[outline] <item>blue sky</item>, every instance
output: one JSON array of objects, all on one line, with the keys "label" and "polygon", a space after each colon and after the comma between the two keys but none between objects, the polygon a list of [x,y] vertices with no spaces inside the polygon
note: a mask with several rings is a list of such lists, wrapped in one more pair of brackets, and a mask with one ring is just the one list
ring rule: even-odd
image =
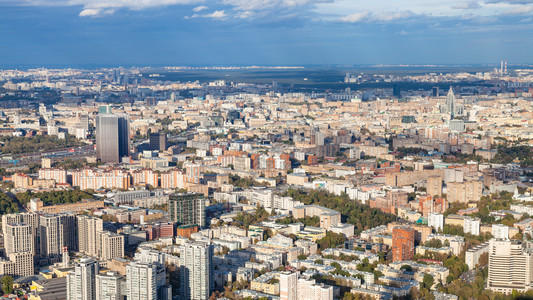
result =
[{"label": "blue sky", "polygon": [[58,65],[296,65],[357,64],[449,64],[496,63],[503,58],[512,63],[533,63],[533,0],[490,0],[482,1],[460,0],[376,0],[372,1],[354,0],[0,0],[0,67],[23,65],[43,66]]}]

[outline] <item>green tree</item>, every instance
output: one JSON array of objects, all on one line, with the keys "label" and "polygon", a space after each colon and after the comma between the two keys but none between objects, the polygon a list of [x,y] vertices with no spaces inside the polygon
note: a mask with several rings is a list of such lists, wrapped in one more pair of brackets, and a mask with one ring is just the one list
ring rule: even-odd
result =
[{"label": "green tree", "polygon": [[326,236],[323,238],[317,241],[318,245],[319,245],[320,249],[325,249],[333,247],[336,247],[340,245],[344,245],[345,240],[346,242],[346,237],[342,234],[335,233],[330,231],[327,231]]},{"label": "green tree", "polygon": [[405,270],[409,272],[412,272],[412,267],[409,265],[403,265],[399,268],[402,270]]},{"label": "green tree", "polygon": [[4,276],[0,279],[0,284],[2,285],[2,289],[5,294],[11,294],[13,291],[13,281],[14,281],[12,277],[8,275]]},{"label": "green tree", "polygon": [[429,290],[431,289],[434,283],[434,277],[428,274],[425,274],[423,277],[423,283],[424,287],[428,289]]},{"label": "green tree", "polygon": [[387,224],[396,220],[395,216],[391,214],[385,213],[380,210],[375,208],[371,208],[368,206],[352,200],[344,193],[339,196],[323,190],[311,190],[311,191],[296,189],[288,189],[282,196],[288,196],[307,205],[319,205],[337,211],[341,213],[343,222],[346,222],[354,225],[356,234],[358,234],[364,230],[378,226]]}]

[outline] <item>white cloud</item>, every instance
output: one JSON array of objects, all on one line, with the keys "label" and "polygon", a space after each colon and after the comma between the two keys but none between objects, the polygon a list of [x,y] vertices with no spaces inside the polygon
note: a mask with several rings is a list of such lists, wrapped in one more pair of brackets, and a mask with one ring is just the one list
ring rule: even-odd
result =
[{"label": "white cloud", "polygon": [[312,5],[320,3],[330,3],[335,1],[333,0],[223,0],[222,3],[224,4],[233,6],[236,10],[251,11],[264,10],[268,9],[284,7],[299,7],[308,5]]},{"label": "white cloud", "polygon": [[[518,14],[533,14],[533,0],[376,0],[372,1],[364,0],[0,0],[0,4],[32,6],[80,6],[80,17],[95,17],[109,15],[122,9],[139,10],[150,8],[189,4],[197,4],[192,13],[200,16],[210,7],[217,5],[221,12],[220,4],[225,6],[224,18],[230,16],[242,19],[275,16],[288,11],[293,15],[312,15],[314,20],[324,20],[348,22],[389,22],[400,19],[419,17],[454,17],[463,18],[468,14],[470,19]],[[220,18],[220,13],[210,16],[205,18]]]},{"label": "white cloud", "polygon": [[476,1],[469,1],[471,2],[466,2],[462,3],[452,6],[452,8],[457,9],[477,9],[481,7],[481,5]]},{"label": "white cloud", "polygon": [[212,13],[204,15],[204,17],[209,18],[222,19],[227,17],[224,10],[218,10],[220,11],[215,11]]},{"label": "white cloud", "polygon": [[103,9],[97,8],[99,9],[86,9],[82,10],[79,14],[80,17],[97,17],[105,15],[111,15],[116,11],[113,9]]},{"label": "white cloud", "polygon": [[194,8],[193,9],[194,12],[199,12],[203,10],[208,9],[208,7],[206,6],[198,6]]},{"label": "white cloud", "polygon": [[410,17],[414,15],[411,11],[395,11],[393,12],[389,11],[385,11],[387,12],[382,12],[375,15],[374,19],[378,21],[391,21],[399,19],[402,19]]},{"label": "white cloud", "polygon": [[414,15],[411,11],[397,11],[393,12],[387,11],[378,13],[376,14],[365,11],[363,12],[355,13],[340,18],[339,20],[343,22],[352,23],[364,22],[365,21],[370,22],[374,21],[385,22],[393,21],[394,20],[408,18]]},{"label": "white cloud", "polygon": [[204,18],[209,18],[213,19],[226,20],[228,16],[225,12],[224,10],[220,10],[207,14],[194,14],[191,16],[186,16],[185,19]]},{"label": "white cloud", "polygon": [[[205,0],[20,0],[15,4],[26,6],[82,6],[82,11],[78,14],[82,17],[94,17],[109,14],[113,14],[118,9],[124,9],[139,10],[149,8],[176,5],[191,4],[203,2]],[[1,3],[13,4],[11,0],[0,0]]]},{"label": "white cloud", "polygon": [[83,17],[86,16],[96,16],[100,14],[101,12],[101,10],[99,9],[85,9],[79,13],[79,16]]},{"label": "white cloud", "polygon": [[363,21],[368,17],[369,13],[370,12],[358,12],[360,13],[351,14],[344,17],[340,18],[341,21],[351,23],[355,23]]},{"label": "white cloud", "polygon": [[494,18],[508,11],[513,12],[527,12],[528,8],[514,8],[521,4],[533,8],[533,0],[377,0],[373,1],[363,0],[336,0],[328,3],[317,2],[313,11],[317,15],[325,20],[332,20],[349,22],[351,16],[360,22],[358,16],[366,11],[371,14],[363,20],[366,22],[375,21],[387,22],[399,19],[418,17],[438,18],[440,17],[451,18],[463,18],[468,14],[471,19],[478,18],[491,17],[494,23]]}]

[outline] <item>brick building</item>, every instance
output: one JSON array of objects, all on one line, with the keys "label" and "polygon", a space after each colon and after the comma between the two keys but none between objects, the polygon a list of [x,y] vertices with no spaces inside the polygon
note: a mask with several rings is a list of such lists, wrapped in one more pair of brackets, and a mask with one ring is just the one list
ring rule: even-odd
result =
[{"label": "brick building", "polygon": [[401,261],[410,260],[414,257],[415,251],[414,243],[415,241],[415,229],[405,226],[400,226],[393,229],[392,237],[393,241],[392,240],[393,261]]}]

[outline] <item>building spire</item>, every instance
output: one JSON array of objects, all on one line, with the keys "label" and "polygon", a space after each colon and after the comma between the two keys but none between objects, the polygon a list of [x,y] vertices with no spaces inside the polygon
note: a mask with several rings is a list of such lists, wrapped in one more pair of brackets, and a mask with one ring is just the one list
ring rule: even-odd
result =
[{"label": "building spire", "polygon": [[455,98],[453,90],[451,86],[450,87],[446,100],[446,113],[450,114],[452,120],[455,115]]}]

